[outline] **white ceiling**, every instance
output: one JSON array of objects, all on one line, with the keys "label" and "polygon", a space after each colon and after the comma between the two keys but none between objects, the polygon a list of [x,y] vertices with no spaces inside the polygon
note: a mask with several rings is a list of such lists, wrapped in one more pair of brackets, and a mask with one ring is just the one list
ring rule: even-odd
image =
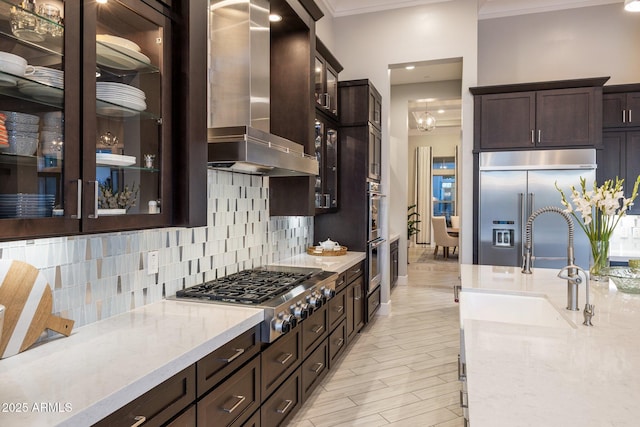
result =
[{"label": "white ceiling", "polygon": [[[478,0],[478,19],[485,19],[551,11],[615,3],[621,3],[625,0]],[[324,3],[332,16],[336,17],[373,12],[392,9],[453,1],[470,1],[468,0],[318,0]]]}]

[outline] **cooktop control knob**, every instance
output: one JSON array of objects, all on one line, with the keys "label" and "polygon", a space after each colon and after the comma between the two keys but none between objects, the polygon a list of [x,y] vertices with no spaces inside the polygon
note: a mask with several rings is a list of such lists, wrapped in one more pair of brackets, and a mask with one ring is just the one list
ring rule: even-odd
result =
[{"label": "cooktop control knob", "polygon": [[322,307],[323,302],[319,295],[314,292],[309,297],[308,295],[307,300],[308,304],[316,309],[318,309]]},{"label": "cooktop control knob", "polygon": [[309,305],[301,303],[300,301],[290,307],[291,312],[294,317],[300,320],[303,320],[307,318],[309,314],[308,307],[308,306]]},{"label": "cooktop control knob", "polygon": [[282,334],[286,333],[290,331],[292,327],[296,327],[291,322],[292,316],[288,314],[280,313],[277,319],[274,319],[274,329],[278,332],[282,333]]},{"label": "cooktop control knob", "polygon": [[323,287],[320,290],[323,295],[328,299],[335,297],[336,293],[334,289]]}]

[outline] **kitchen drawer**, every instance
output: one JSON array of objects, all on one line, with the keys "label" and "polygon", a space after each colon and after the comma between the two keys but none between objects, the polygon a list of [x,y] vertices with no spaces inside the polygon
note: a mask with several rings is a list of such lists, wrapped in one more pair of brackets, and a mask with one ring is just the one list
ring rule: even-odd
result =
[{"label": "kitchen drawer", "polygon": [[326,375],[328,371],[329,352],[328,349],[328,340],[324,340],[303,362],[301,366],[302,397],[301,401],[304,403],[313,390],[317,387]]},{"label": "kitchen drawer", "polygon": [[219,383],[254,356],[260,352],[260,324],[245,332],[203,358],[197,362],[197,392],[198,398]]},{"label": "kitchen drawer", "polygon": [[192,403],[196,399],[195,384],[196,369],[194,364],[190,366],[131,402],[94,425],[98,427],[113,426],[113,427],[130,426],[145,419],[144,426],[159,426],[164,424]]},{"label": "kitchen drawer", "polygon": [[183,413],[175,419],[165,426],[167,427],[197,427],[196,420],[196,406],[197,405],[193,404]]},{"label": "kitchen drawer", "polygon": [[341,290],[345,288],[348,283],[347,280],[347,271],[340,273],[337,279],[336,278],[336,283],[335,287],[336,293],[340,292]]},{"label": "kitchen drawer", "polygon": [[298,368],[277,390],[261,407],[261,426],[276,427],[285,425],[299,408],[301,404],[301,384],[300,371]]},{"label": "kitchen drawer", "polygon": [[320,342],[328,336],[328,304],[324,304],[319,310],[314,311],[313,315],[308,318],[301,323],[302,339],[302,351],[303,359],[307,357]]},{"label": "kitchen drawer", "polygon": [[291,374],[299,365],[302,359],[302,336],[300,327],[296,327],[290,332],[281,337],[264,350],[261,355],[261,400],[264,401],[275,391],[285,378]]},{"label": "kitchen drawer", "polygon": [[258,409],[249,419],[242,424],[242,427],[260,427],[261,425],[261,421],[260,417],[262,412]]},{"label": "kitchen drawer", "polygon": [[207,426],[211,425],[220,426],[241,426],[260,405],[260,357],[258,356],[201,399],[197,404],[198,420],[198,425]]},{"label": "kitchen drawer", "polygon": [[338,293],[335,297],[330,300],[328,304],[329,326],[329,331],[333,331],[340,323],[346,316],[347,293],[345,289]]},{"label": "kitchen drawer", "polygon": [[370,322],[375,314],[376,311],[380,308],[381,296],[381,286],[377,286],[367,297],[367,321]]},{"label": "kitchen drawer", "polygon": [[349,284],[350,283],[358,277],[362,275],[364,271],[364,261],[362,261],[357,264],[349,268],[346,272],[347,283]]},{"label": "kitchen drawer", "polygon": [[330,335],[328,340],[329,348],[329,368],[332,369],[337,358],[343,353],[346,346],[347,340],[347,322],[345,318],[340,324]]}]

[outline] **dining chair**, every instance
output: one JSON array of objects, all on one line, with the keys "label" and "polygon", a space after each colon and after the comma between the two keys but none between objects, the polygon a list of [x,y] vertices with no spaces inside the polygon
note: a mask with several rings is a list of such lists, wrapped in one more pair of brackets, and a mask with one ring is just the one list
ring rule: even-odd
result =
[{"label": "dining chair", "polygon": [[460,228],[460,217],[458,216],[451,216],[450,219],[452,228]]},{"label": "dining chair", "polygon": [[432,224],[434,232],[434,244],[435,242],[434,258],[436,258],[439,246],[443,248],[443,255],[444,259],[449,257],[449,248],[452,247],[455,249],[458,245],[459,241],[458,237],[454,237],[448,234],[446,228],[447,228],[446,219],[444,216],[433,216],[432,219]]}]

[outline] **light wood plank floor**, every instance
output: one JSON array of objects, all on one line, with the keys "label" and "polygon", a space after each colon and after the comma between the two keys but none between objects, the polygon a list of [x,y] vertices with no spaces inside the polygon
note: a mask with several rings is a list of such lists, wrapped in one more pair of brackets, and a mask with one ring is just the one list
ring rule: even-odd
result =
[{"label": "light wood plank floor", "polygon": [[[460,385],[457,378],[457,357],[459,350],[459,331],[458,308],[453,299],[452,285],[460,283],[457,257],[444,261],[431,261],[434,249],[411,248],[409,254],[408,286],[398,285],[392,291],[392,315],[378,317],[363,330],[338,363],[329,373],[289,424],[290,427],[361,426],[414,426],[458,427],[463,426],[462,412],[459,406]],[[415,262],[426,250],[428,263]]]}]

